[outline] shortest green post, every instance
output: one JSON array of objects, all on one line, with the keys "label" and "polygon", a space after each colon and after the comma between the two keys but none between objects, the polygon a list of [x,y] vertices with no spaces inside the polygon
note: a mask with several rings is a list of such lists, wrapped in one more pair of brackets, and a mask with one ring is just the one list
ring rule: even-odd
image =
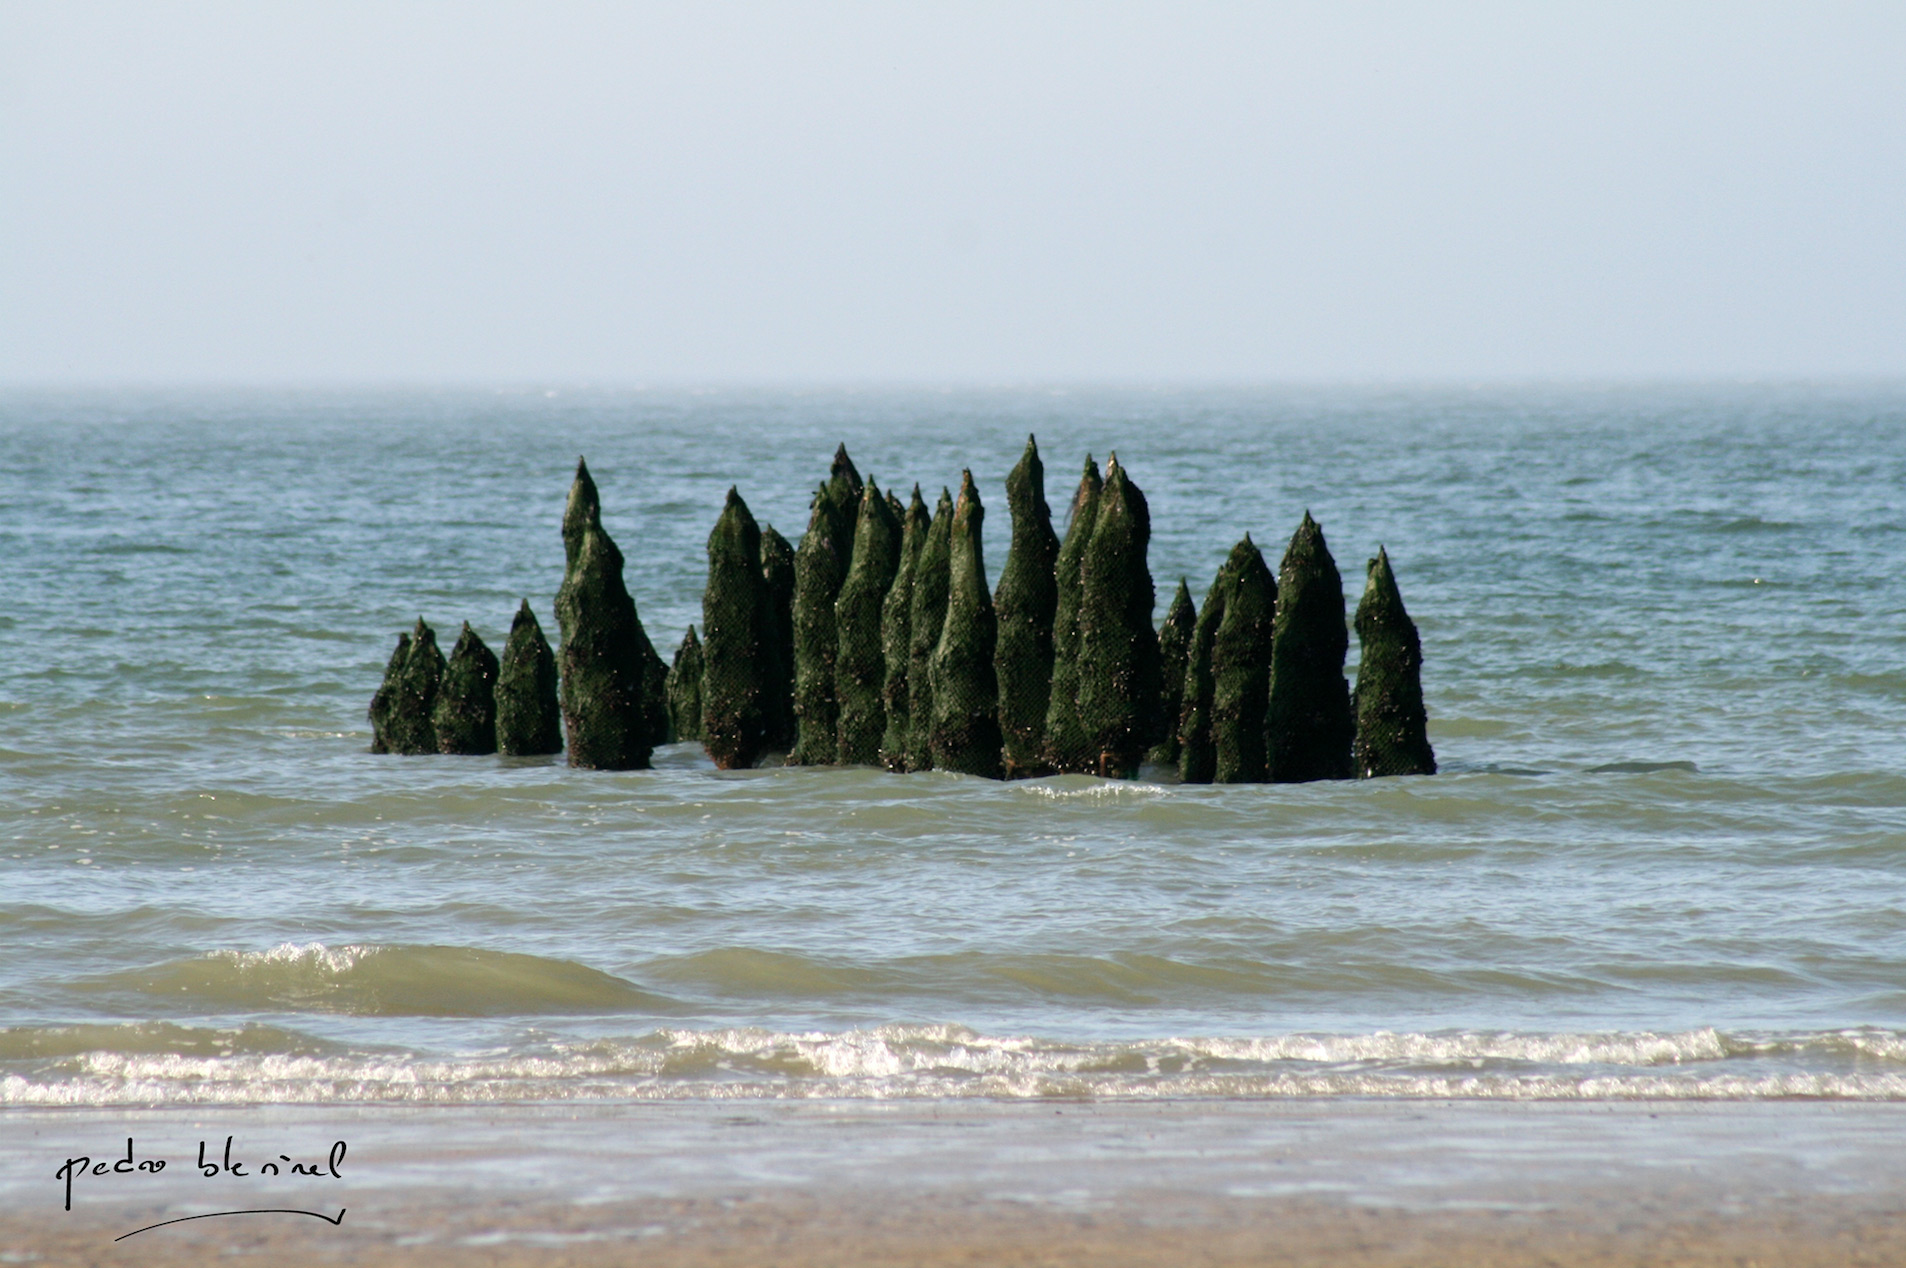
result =
[{"label": "shortest green post", "polygon": [[447,754],[485,755],[497,752],[495,687],[500,662],[466,621],[447,663],[432,714],[440,751]]},{"label": "shortest green post", "polygon": [[702,683],[704,668],[703,652],[695,627],[691,624],[676,651],[667,677],[666,691],[673,732],[678,742],[699,742],[702,738]]},{"label": "shortest green post", "polygon": [[497,674],[495,689],[497,752],[507,756],[542,756],[561,752],[563,742],[556,659],[526,599],[515,616]]},{"label": "shortest green post", "polygon": [[1359,777],[1436,774],[1437,766],[1428,736],[1421,680],[1422,653],[1418,631],[1405,609],[1386,551],[1380,547],[1379,555],[1369,562],[1367,586],[1355,614],[1355,627],[1362,647],[1355,691],[1357,728],[1353,751]]}]

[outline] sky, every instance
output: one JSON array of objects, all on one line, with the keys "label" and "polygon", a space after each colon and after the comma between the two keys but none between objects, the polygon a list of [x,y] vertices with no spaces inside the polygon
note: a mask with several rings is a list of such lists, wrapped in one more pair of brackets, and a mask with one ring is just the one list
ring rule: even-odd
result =
[{"label": "sky", "polygon": [[910,381],[964,382],[1823,377],[1906,373],[1906,4],[1474,3],[612,3],[0,3],[0,383],[173,383]]}]

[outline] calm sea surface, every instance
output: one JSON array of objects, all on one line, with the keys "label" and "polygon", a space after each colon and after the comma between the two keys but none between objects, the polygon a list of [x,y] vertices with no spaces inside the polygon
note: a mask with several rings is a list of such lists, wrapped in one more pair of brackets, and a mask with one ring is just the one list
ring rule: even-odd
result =
[{"label": "calm sea surface", "polygon": [[[1906,1097],[1906,387],[1733,387],[1382,391],[1038,391],[6,394],[0,409],[0,1104],[539,1100],[560,1098],[1093,1096]],[[1116,452],[1151,501],[1159,611],[1182,574],[1197,597],[1245,530],[1277,557],[1306,508],[1321,521],[1355,604],[1366,559],[1385,544],[1421,633],[1437,777],[1291,786],[1194,787],[1067,777],[1012,784],[858,769],[715,772],[696,747],[661,749],[653,772],[575,772],[557,760],[371,756],[365,710],[396,636],[422,613],[447,649],[466,619],[498,650],[524,596],[554,637],[562,504],[578,453],[588,456],[645,625],[666,657],[699,611],[705,540],[729,484],[793,540],[837,441],[882,485],[936,492],[970,465],[988,506],[987,561],[995,579],[1009,540],[1002,479],[1031,431],[1040,437],[1051,503],[1064,507],[1084,455]]]}]

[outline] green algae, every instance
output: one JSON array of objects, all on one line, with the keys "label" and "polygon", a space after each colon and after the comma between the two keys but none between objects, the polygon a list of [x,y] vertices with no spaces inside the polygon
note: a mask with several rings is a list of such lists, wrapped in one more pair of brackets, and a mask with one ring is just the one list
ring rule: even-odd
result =
[{"label": "green algae", "polygon": [[1058,554],[1055,571],[1054,651],[1044,741],[1044,764],[1047,769],[1062,772],[1080,772],[1096,769],[1096,756],[1086,736],[1079,715],[1079,613],[1082,597],[1082,564],[1096,524],[1102,482],[1097,465],[1089,454],[1070,508],[1068,528]]},{"label": "green algae", "polygon": [[387,751],[401,756],[439,752],[439,744],[434,722],[434,711],[445,668],[445,660],[437,645],[435,633],[420,616],[410,636],[410,642],[391,697],[385,732]]},{"label": "green algae", "polygon": [[949,544],[948,596],[940,637],[930,662],[932,706],[929,742],[934,768],[993,778],[1000,775],[1001,751],[995,659],[997,629],[993,603],[986,581],[982,542],[983,508],[970,472],[965,470],[952,517]]},{"label": "green algae", "polygon": [[1268,775],[1273,782],[1301,782],[1354,777],[1352,746],[1355,722],[1343,669],[1348,643],[1341,579],[1319,526],[1306,511],[1280,566],[1267,721]]},{"label": "green algae", "polygon": [[1210,668],[1212,683],[1210,734],[1213,753],[1213,782],[1222,784],[1263,782],[1267,779],[1266,726],[1278,585],[1248,532],[1227,561],[1228,583],[1223,615],[1211,643]]},{"label": "green algae", "polygon": [[761,564],[761,534],[751,513],[735,487],[730,488],[721,514],[707,541],[708,578],[703,597],[703,637],[701,647],[700,727],[703,745],[719,769],[752,768],[765,749],[770,658],[765,653],[768,584]]},{"label": "green algae", "polygon": [[906,772],[910,724],[910,691],[909,686],[911,613],[918,560],[929,532],[930,519],[916,482],[902,517],[902,540],[899,566],[882,606],[881,623],[882,650],[885,669],[882,691],[885,720],[879,755],[881,765],[892,772]]},{"label": "green algae", "polygon": [[909,621],[908,721],[907,770],[916,771],[933,769],[933,758],[930,739],[933,712],[930,662],[939,645],[948,599],[953,503],[950,493],[943,487],[916,561]]},{"label": "green algae", "polygon": [[432,714],[440,751],[446,754],[485,755],[497,752],[495,688],[500,662],[466,621],[444,669]]},{"label": "green algae", "polygon": [[698,742],[703,739],[702,706],[702,690],[705,665],[702,647],[695,626],[691,624],[677,648],[671,664],[666,687],[673,734],[682,742]]},{"label": "green algae", "polygon": [[1156,597],[1147,562],[1150,527],[1147,500],[1112,454],[1098,502],[1096,521],[1082,561],[1078,629],[1078,721],[1097,773],[1108,778],[1133,778],[1159,730],[1159,648],[1151,617]]},{"label": "green algae", "polygon": [[1029,437],[1024,453],[1007,478],[1006,484],[1012,531],[1010,549],[993,598],[998,631],[995,658],[998,695],[998,723],[1002,739],[1002,767],[1005,778],[1031,777],[1045,772],[1045,725],[1050,702],[1054,655],[1054,624],[1057,595],[1056,569],[1060,547],[1045,496],[1043,466],[1034,437]]},{"label": "green algae", "polygon": [[495,690],[497,748],[501,754],[513,756],[547,755],[561,752],[563,744],[556,659],[526,599],[515,616],[498,671]]},{"label": "green algae", "polygon": [[377,754],[389,753],[389,725],[398,695],[400,679],[410,646],[410,637],[407,631],[399,634],[395,648],[388,662],[382,679],[368,709],[368,716],[373,732],[370,752]]},{"label": "green algae", "polygon": [[843,765],[877,765],[887,719],[882,695],[887,670],[882,639],[883,604],[899,567],[903,528],[890,503],[869,477],[862,491],[849,569],[836,601],[837,648],[835,693],[838,711],[836,760]]},{"label": "green algae", "polygon": [[787,753],[797,738],[793,698],[794,666],[793,599],[796,586],[795,552],[789,542],[770,525],[762,526],[761,551],[765,609],[763,634],[765,667],[764,694],[764,747],[767,752]]},{"label": "green algae", "polygon": [[1355,613],[1355,626],[1362,649],[1354,694],[1357,723],[1353,751],[1356,772],[1363,777],[1436,774],[1437,764],[1429,741],[1421,681],[1422,654],[1419,634],[1404,606],[1386,551],[1380,547],[1378,556],[1369,562],[1366,588]]},{"label": "green algae", "polygon": [[796,583],[792,607],[794,642],[794,710],[796,721],[796,741],[787,761],[796,765],[828,765],[834,762],[838,746],[838,703],[835,694],[835,672],[838,655],[838,630],[834,607],[850,561],[851,544],[841,536],[833,486],[822,484],[811,502],[810,521],[795,557]]},{"label": "green algae", "polygon": [[1179,732],[1190,646],[1196,623],[1196,613],[1185,581],[1181,579],[1158,633],[1160,653],[1160,716],[1162,735],[1147,756],[1147,761],[1175,768],[1179,762],[1181,747]]},{"label": "green algae", "polygon": [[1222,624],[1232,582],[1232,565],[1229,556],[1217,573],[1198,614],[1186,651],[1186,669],[1177,730],[1180,743],[1179,764],[1180,782],[1187,784],[1211,784],[1216,776],[1216,755],[1212,729],[1215,688],[1213,653],[1217,632]]},{"label": "green algae", "polygon": [[[586,465],[580,463],[564,516],[563,530],[569,566],[555,603],[562,634],[560,692],[570,766],[599,769],[646,769],[650,763],[655,725],[646,697],[650,669],[642,649],[648,642],[623,579],[623,556],[600,522],[600,508]],[[666,727],[665,698],[659,711]]]}]

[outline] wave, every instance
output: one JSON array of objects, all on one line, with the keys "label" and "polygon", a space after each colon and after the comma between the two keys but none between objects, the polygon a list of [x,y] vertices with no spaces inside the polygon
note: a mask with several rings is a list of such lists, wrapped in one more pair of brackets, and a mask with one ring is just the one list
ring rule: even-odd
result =
[{"label": "wave", "polygon": [[80,984],[82,991],[125,991],[166,999],[169,1011],[234,1012],[289,1011],[360,1015],[461,1017],[626,1012],[669,1013],[678,1011],[674,1002],[612,975],[569,961],[518,953],[449,946],[284,944],[265,951],[226,950],[92,979]]},{"label": "wave", "polygon": [[[989,1036],[953,1025],[891,1026],[838,1031],[781,1032],[752,1028],[659,1030],[638,1036],[537,1044],[512,1051],[457,1055],[345,1051],[297,1034],[261,1028],[214,1032],[180,1027],[46,1028],[65,1037],[50,1043],[21,1029],[0,1032],[0,1105],[471,1103],[589,1100],[1062,1098],[1108,1100],[1187,1098],[1273,1099],[1347,1097],[1515,1100],[1906,1100],[1906,1033],[1877,1029],[1781,1034],[1726,1033],[1710,1028],[1676,1032],[1527,1033],[1472,1031],[1180,1038],[1071,1043],[1027,1036]],[[81,1030],[106,1046],[84,1048]]]}]

